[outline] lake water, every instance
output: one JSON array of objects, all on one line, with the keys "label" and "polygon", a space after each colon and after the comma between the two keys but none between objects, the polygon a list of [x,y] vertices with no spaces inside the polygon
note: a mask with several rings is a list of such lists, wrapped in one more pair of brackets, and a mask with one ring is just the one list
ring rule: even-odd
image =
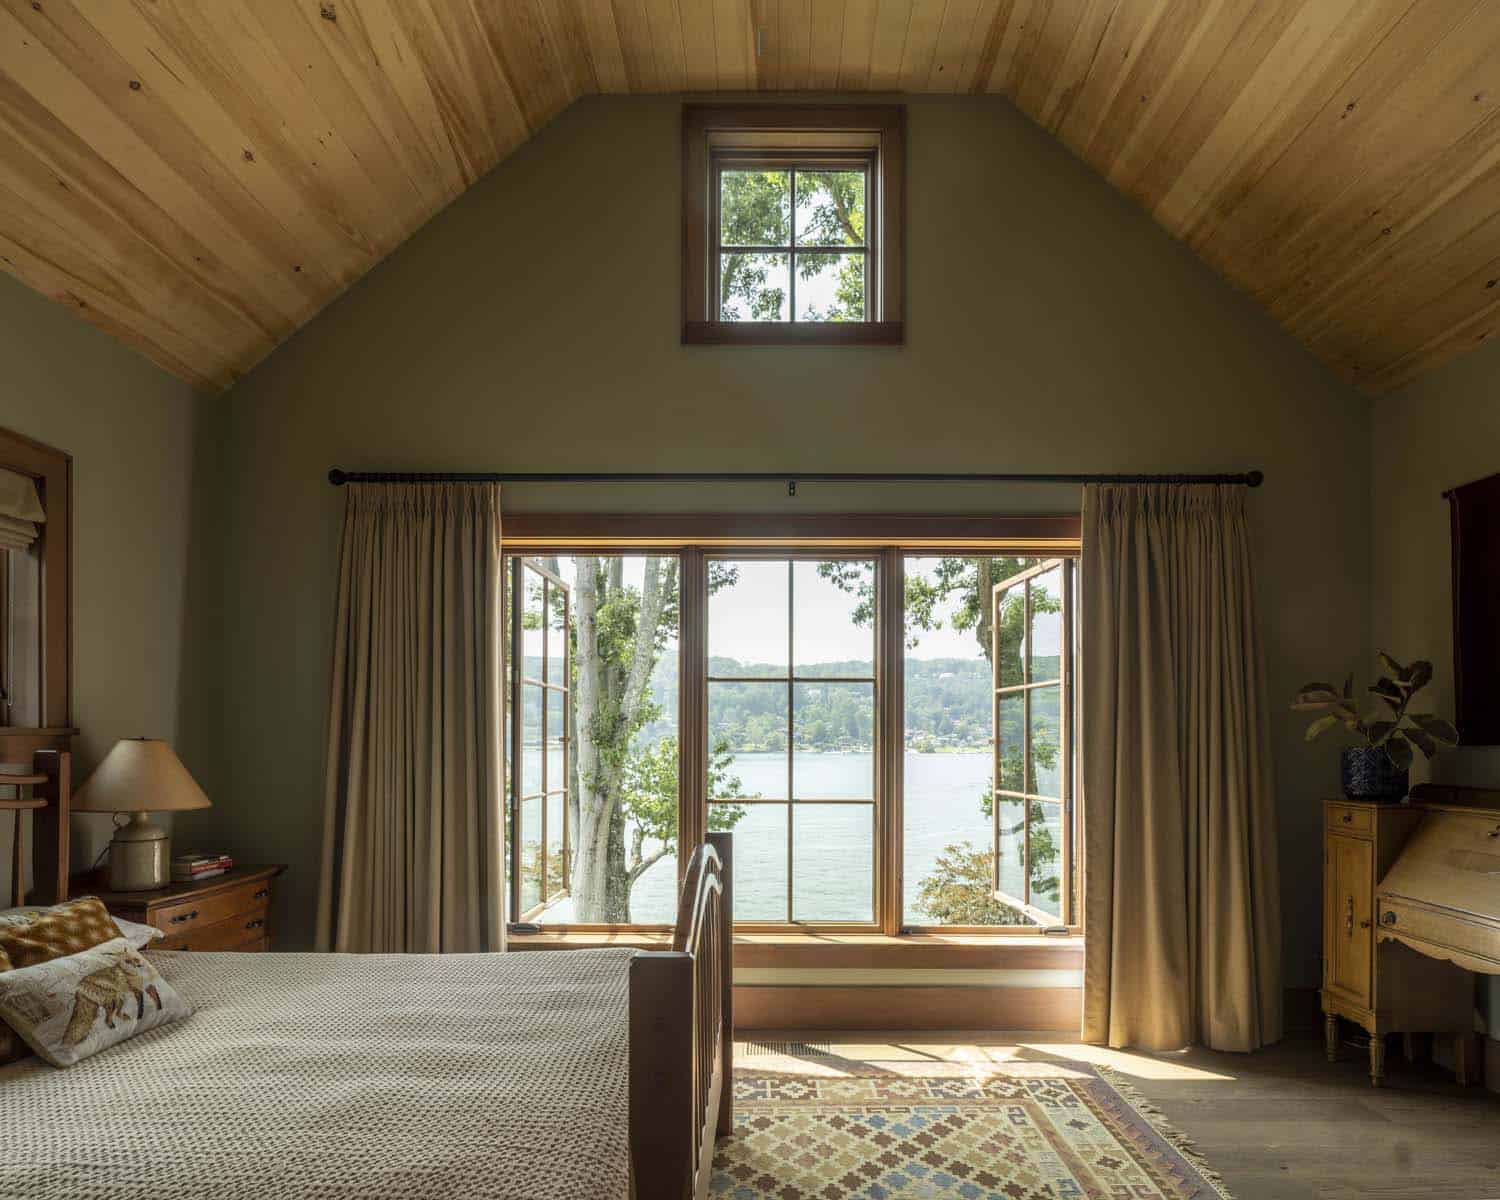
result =
[{"label": "lake water", "polygon": [[[734,826],[736,918],[754,920],[787,920],[789,869],[792,883],[792,919],[815,921],[872,921],[873,804],[820,803],[816,800],[872,798],[874,761],[870,754],[796,752],[792,777],[798,802],[792,808],[793,852],[788,863],[787,805],[746,804],[744,817]],[[918,885],[947,846],[967,840],[980,850],[990,845],[991,825],[979,803],[992,774],[988,752],[924,753],[908,751],[905,756],[904,881],[906,921],[919,924],[929,919],[914,905]],[[632,918],[641,923],[671,923],[675,913],[676,865],[665,858],[641,876],[632,894]],[[787,796],[787,757],[781,753],[743,753],[736,756],[730,771],[741,779],[743,794],[780,800]],[[571,921],[571,905],[564,900],[540,918],[547,923]]]}]

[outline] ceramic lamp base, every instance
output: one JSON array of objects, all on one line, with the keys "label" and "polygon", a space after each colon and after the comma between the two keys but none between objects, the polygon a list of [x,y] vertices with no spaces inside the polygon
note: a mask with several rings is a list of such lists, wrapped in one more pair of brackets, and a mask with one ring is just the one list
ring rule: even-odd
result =
[{"label": "ceramic lamp base", "polygon": [[109,855],[109,886],[111,891],[145,891],[166,887],[170,880],[170,843],[166,831],[151,822],[145,812],[133,813],[128,823],[118,828],[111,843]]}]

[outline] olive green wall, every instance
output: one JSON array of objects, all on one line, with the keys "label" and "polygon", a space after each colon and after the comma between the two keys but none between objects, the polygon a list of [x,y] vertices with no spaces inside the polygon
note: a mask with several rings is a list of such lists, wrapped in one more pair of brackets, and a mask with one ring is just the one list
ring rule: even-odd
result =
[{"label": "olive green wall", "polygon": [[[214,733],[197,719],[212,708],[198,704],[186,670],[192,664],[185,650],[193,628],[212,615],[210,606],[190,604],[189,573],[197,401],[188,387],[52,301],[0,275],[0,424],[73,455],[73,718],[81,733],[75,743],[75,777],[82,779],[119,737],[156,735],[174,741],[191,771],[203,771]],[[88,866],[108,839],[109,817],[80,818],[75,822],[74,869]],[[10,825],[0,821],[0,895],[8,894]]]},{"label": "olive green wall", "polygon": [[[223,681],[229,716],[225,783],[212,819],[238,854],[289,862],[286,945],[305,945],[311,925],[319,848],[324,726],[334,570],[343,496],[324,481],[328,468],[705,470],[1212,471],[1263,467],[1269,482],[1254,496],[1282,823],[1289,983],[1317,982],[1320,801],[1336,779],[1331,749],[1305,746],[1283,701],[1306,674],[1338,673],[1362,664],[1368,651],[1368,403],[1335,380],[1267,318],[1003,100],[934,97],[909,102],[908,341],[903,348],[690,348],[679,345],[679,104],[674,98],[585,100],[569,110],[234,388],[217,414],[224,451],[227,621]],[[509,508],[808,510],[822,508],[948,511],[1077,510],[1076,488],[913,487],[860,490],[804,485],[794,501],[781,488],[515,488]]]},{"label": "olive green wall", "polygon": [[[1372,630],[1374,645],[1399,659],[1428,658],[1436,668],[1426,707],[1453,716],[1453,646],[1449,510],[1443,491],[1500,470],[1500,346],[1489,346],[1463,358],[1374,403],[1372,426]],[[1500,788],[1500,747],[1459,747],[1427,765],[1419,756],[1413,779],[1430,777],[1439,782]],[[1500,977],[1481,981],[1490,1036],[1500,1037]]]}]

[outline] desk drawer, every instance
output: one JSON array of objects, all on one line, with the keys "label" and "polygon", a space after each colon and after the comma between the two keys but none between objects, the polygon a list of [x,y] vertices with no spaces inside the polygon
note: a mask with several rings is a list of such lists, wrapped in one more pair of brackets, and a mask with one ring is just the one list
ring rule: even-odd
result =
[{"label": "desk drawer", "polygon": [[1459,965],[1471,970],[1500,972],[1500,931],[1491,925],[1468,919],[1460,914],[1434,910],[1424,905],[1394,897],[1382,896],[1377,898],[1377,926],[1381,936],[1393,936],[1434,957],[1450,957]]},{"label": "desk drawer", "polygon": [[152,949],[198,951],[217,951],[249,948],[248,943],[255,943],[254,948],[261,948],[259,944],[265,941],[268,933],[267,913],[262,907],[257,911],[242,913],[208,925],[199,925],[169,936],[153,945]]},{"label": "desk drawer", "polygon": [[1369,808],[1334,803],[1326,805],[1326,823],[1329,831],[1368,836],[1373,835],[1375,824],[1375,812]]},{"label": "desk drawer", "polygon": [[151,909],[149,921],[170,937],[211,926],[240,914],[251,914],[264,917],[270,898],[270,882],[263,880],[248,882],[239,886],[206,896],[188,898]]}]

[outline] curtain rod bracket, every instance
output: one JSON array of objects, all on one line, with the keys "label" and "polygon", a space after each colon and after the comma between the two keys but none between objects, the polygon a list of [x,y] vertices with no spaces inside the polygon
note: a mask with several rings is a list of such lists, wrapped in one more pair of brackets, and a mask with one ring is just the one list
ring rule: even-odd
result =
[{"label": "curtain rod bracket", "polygon": [[787,493],[789,497],[795,497],[797,494],[797,484],[795,480],[789,480],[787,483]]}]

